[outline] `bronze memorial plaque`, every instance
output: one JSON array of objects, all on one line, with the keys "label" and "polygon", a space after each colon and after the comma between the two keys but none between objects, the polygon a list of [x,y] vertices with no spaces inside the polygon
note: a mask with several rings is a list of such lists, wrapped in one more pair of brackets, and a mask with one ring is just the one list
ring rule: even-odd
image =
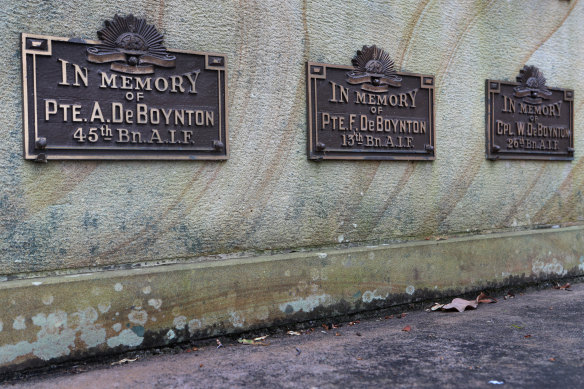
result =
[{"label": "bronze memorial plaque", "polygon": [[534,66],[524,66],[519,75],[516,83],[496,80],[486,80],[486,154],[488,159],[572,160],[574,156],[573,90],[554,88],[548,88],[542,72]]},{"label": "bronze memorial plaque", "polygon": [[123,17],[117,15],[97,33],[101,41],[92,41],[26,34],[22,33],[24,150],[25,158],[40,161],[51,159],[70,159],[213,160],[228,159],[227,132],[227,119],[226,56],[221,54],[166,49],[162,44],[163,37],[155,27],[131,15]]},{"label": "bronze memorial plaque", "polygon": [[352,60],[353,66],[342,66],[311,62],[307,62],[308,148],[309,158],[313,160],[332,159],[363,160],[435,160],[434,111],[434,76],[397,72],[394,68],[394,63],[385,51],[373,45],[363,47]]}]

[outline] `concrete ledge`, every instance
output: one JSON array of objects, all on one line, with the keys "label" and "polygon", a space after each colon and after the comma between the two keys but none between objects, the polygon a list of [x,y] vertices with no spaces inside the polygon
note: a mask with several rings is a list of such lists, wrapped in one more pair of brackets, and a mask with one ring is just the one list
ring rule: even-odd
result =
[{"label": "concrete ledge", "polygon": [[403,244],[269,256],[209,263],[190,264],[5,282],[0,284],[0,372],[136,348],[164,345],[192,338],[200,338],[290,322],[349,313],[435,297],[539,280],[584,274],[584,226],[557,229],[476,236],[440,241],[426,241]]}]

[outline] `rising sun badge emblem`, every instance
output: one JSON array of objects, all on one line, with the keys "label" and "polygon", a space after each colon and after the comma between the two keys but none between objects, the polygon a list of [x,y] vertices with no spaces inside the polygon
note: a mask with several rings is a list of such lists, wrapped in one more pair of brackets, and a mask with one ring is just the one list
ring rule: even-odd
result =
[{"label": "rising sun badge emblem", "polygon": [[175,57],[169,54],[162,44],[163,37],[153,25],[147,24],[144,19],[136,18],[131,14],[124,17],[115,15],[113,20],[104,22],[105,28],[98,32],[98,37],[102,41],[100,45],[94,46],[87,49],[87,58],[89,62],[100,63],[111,63],[111,70],[124,73],[137,74],[154,74],[154,66],[169,68],[175,67]]},{"label": "rising sun badge emblem", "polygon": [[347,82],[354,85],[361,84],[361,89],[373,92],[384,92],[388,91],[390,86],[395,87],[400,87],[402,78],[397,75],[394,67],[394,63],[386,52],[374,45],[370,46],[365,46],[360,50],[358,50],[356,56],[351,60],[354,67],[353,71],[347,73]]},{"label": "rising sun badge emblem", "polygon": [[522,84],[514,88],[514,96],[523,99],[524,102],[534,105],[540,104],[544,101],[541,99],[550,99],[553,93],[548,90],[546,84],[546,80],[544,77],[542,72],[535,66],[526,66],[522,69],[521,69],[516,81]]}]

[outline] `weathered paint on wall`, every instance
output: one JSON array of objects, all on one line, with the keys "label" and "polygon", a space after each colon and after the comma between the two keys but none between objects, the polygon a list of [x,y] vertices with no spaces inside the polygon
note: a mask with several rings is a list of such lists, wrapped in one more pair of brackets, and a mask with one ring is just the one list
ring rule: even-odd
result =
[{"label": "weathered paint on wall", "polygon": [[[584,5],[582,1],[454,1],[286,1],[124,1],[0,1],[0,25],[4,34],[0,44],[0,204],[0,273],[7,274],[145,261],[178,260],[206,254],[338,245],[357,242],[362,244],[421,238],[434,234],[448,234],[531,227],[538,224],[579,222],[583,219],[584,83]],[[231,159],[226,162],[54,162],[44,165],[22,160],[21,82],[19,32],[96,39],[96,31],[117,12],[144,16],[164,31],[166,47],[227,53],[229,64],[229,118]],[[398,69],[436,75],[436,110],[437,160],[433,162],[309,162],[306,157],[305,60],[347,65],[362,44],[378,44],[395,58]],[[575,89],[576,154],[574,162],[489,162],[484,158],[484,79],[513,79],[525,63],[540,66],[550,85]]]},{"label": "weathered paint on wall", "polygon": [[214,336],[277,324],[322,318],[446,295],[582,274],[584,270],[584,227],[567,228],[463,238],[442,241],[414,242],[399,245],[333,250],[317,253],[300,253],[213,262],[94,273],[4,282],[0,285],[0,372],[133,348],[165,345],[196,338]]}]

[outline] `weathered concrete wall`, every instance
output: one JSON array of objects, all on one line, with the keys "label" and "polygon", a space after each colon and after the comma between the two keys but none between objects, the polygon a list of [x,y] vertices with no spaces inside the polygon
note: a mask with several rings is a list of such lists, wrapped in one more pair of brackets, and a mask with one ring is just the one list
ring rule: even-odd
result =
[{"label": "weathered concrete wall", "polygon": [[272,325],[344,314],[418,300],[436,298],[444,294],[477,291],[486,288],[511,286],[524,282],[545,280],[584,273],[584,226],[533,232],[494,234],[483,237],[468,237],[442,241],[414,242],[396,245],[289,254],[209,263],[185,264],[139,269],[0,282],[0,375],[6,371],[135,348],[165,345],[196,338],[215,336]]},{"label": "weathered concrete wall", "polygon": [[[583,189],[584,114],[582,108],[584,92],[584,3],[575,0],[503,1],[353,1],[349,2],[269,1],[125,1],[14,1],[0,0],[0,24],[4,37],[0,42],[0,209],[0,272],[6,274],[145,261],[184,259],[205,254],[336,245],[349,242],[369,243],[421,238],[428,236],[578,222],[584,217]],[[166,47],[220,52],[228,54],[230,151],[232,157],[226,162],[55,162],[36,164],[22,159],[20,32],[95,39],[103,21],[118,12],[141,14],[164,31]],[[437,160],[433,162],[309,162],[306,157],[305,60],[347,65],[362,44],[378,44],[394,56],[398,69],[436,75],[436,112]],[[550,85],[575,89],[576,154],[573,162],[490,162],[484,158],[484,79],[512,79],[526,62],[541,67]]]}]

